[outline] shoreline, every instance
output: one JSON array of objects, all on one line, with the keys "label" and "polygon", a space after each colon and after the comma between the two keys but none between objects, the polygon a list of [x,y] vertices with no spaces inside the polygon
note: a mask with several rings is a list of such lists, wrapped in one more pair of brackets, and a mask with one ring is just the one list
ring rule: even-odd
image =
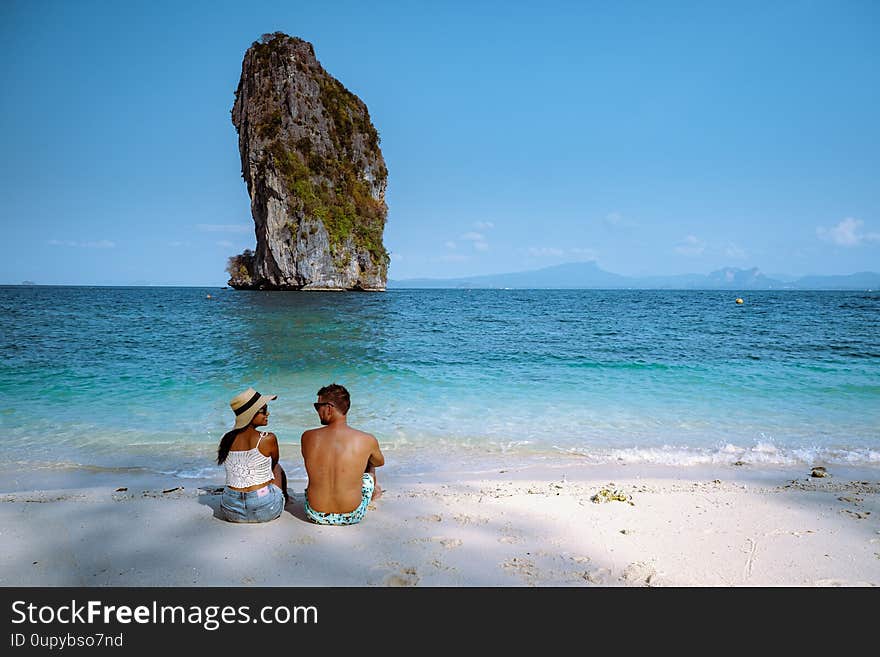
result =
[{"label": "shoreline", "polygon": [[[442,482],[464,478],[490,477],[502,471],[510,477],[534,471],[545,477],[544,471],[566,473],[620,473],[615,476],[706,478],[710,472],[729,477],[761,477],[778,473],[809,474],[812,467],[822,465],[831,473],[852,478],[880,478],[880,461],[848,461],[831,458],[767,460],[763,454],[722,451],[704,454],[670,451],[671,461],[643,459],[629,453],[613,458],[559,451],[488,450],[469,446],[463,449],[427,448],[400,450],[383,446],[387,462],[379,474],[404,481],[417,480]],[[213,447],[193,467],[175,468],[174,464],[182,461],[193,462],[190,454],[184,454],[178,459],[168,457],[165,464],[138,465],[152,461],[142,454],[136,454],[117,465],[85,464],[73,461],[15,460],[0,464],[0,494],[38,490],[127,485],[131,481],[137,486],[155,487],[172,484],[187,487],[222,484],[225,473],[222,467],[212,464],[215,455]],[[291,480],[306,477],[298,445],[282,444],[281,463]]]},{"label": "shoreline", "polygon": [[[830,477],[813,478],[809,468],[795,467],[590,465],[571,463],[518,463],[492,470],[405,474],[377,471],[384,494],[372,504],[363,523],[349,527],[317,526],[306,521],[302,510],[304,478],[289,480],[292,501],[278,520],[258,525],[235,525],[215,518],[222,480],[183,482],[177,478],[117,472],[96,474],[90,481],[69,481],[68,485],[0,493],[0,525],[9,550],[0,557],[0,586],[302,586],[306,587],[375,586],[603,587],[879,586],[880,578],[880,468],[828,467]],[[261,554],[266,565],[258,569],[240,554]],[[611,501],[591,501],[605,489]]]}]

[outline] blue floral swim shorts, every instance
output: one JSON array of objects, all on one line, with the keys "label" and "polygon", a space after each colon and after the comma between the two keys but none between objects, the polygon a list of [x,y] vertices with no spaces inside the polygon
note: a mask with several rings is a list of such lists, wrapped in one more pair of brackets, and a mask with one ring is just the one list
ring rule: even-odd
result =
[{"label": "blue floral swim shorts", "polygon": [[333,525],[348,525],[355,524],[361,521],[365,515],[369,503],[371,499],[375,484],[372,476],[365,472],[362,477],[362,500],[359,506],[353,511],[346,513],[330,513],[318,512],[311,508],[308,501],[308,493],[306,489],[304,509],[306,514],[309,519],[318,524]]}]

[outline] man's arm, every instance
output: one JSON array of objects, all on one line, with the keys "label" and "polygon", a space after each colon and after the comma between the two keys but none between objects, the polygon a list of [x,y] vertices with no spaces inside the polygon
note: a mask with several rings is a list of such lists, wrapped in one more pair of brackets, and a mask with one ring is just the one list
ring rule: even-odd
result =
[{"label": "man's arm", "polygon": [[370,436],[372,440],[372,446],[370,455],[368,459],[368,465],[375,467],[381,467],[385,462],[384,456],[381,451],[379,444],[376,438],[372,436]]},{"label": "man's arm", "polygon": [[311,430],[306,430],[301,436],[301,453],[305,461],[306,454],[307,444],[310,440],[310,434]]},{"label": "man's arm", "polygon": [[375,468],[384,465],[385,460],[378,443],[374,436],[367,434],[371,442],[371,449],[365,472],[373,476],[374,487],[371,499],[376,500],[382,495],[383,491],[377,480]]}]

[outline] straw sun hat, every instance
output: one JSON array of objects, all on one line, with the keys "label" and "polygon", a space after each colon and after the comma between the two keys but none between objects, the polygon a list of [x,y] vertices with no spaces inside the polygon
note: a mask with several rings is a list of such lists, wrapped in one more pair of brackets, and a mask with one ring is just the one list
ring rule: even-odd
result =
[{"label": "straw sun hat", "polygon": [[240,429],[248,426],[259,409],[260,409],[270,401],[277,399],[277,395],[262,395],[252,388],[249,388],[235,397],[230,401],[230,405],[236,417],[234,429]]}]

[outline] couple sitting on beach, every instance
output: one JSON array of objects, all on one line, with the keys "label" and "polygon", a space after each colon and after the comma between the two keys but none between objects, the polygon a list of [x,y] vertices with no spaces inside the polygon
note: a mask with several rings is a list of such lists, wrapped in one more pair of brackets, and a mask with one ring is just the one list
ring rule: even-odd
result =
[{"label": "couple sitting on beach", "polygon": [[[318,524],[343,525],[355,524],[363,519],[370,501],[381,496],[381,489],[376,482],[375,468],[384,465],[384,457],[374,436],[347,426],[346,416],[350,406],[350,395],[342,385],[333,384],[320,388],[314,407],[319,416],[322,427],[305,431],[301,438],[301,450],[308,478],[305,494],[305,513],[308,518]],[[230,405],[236,417],[234,428],[223,436],[218,447],[218,463],[226,467],[226,485],[221,496],[220,514],[227,521],[249,523],[270,521],[279,518],[288,499],[286,475],[279,463],[279,448],[276,436],[270,432],[261,432],[258,428],[268,424],[268,402],[276,399],[278,395],[263,395],[250,388],[230,401]]]}]

